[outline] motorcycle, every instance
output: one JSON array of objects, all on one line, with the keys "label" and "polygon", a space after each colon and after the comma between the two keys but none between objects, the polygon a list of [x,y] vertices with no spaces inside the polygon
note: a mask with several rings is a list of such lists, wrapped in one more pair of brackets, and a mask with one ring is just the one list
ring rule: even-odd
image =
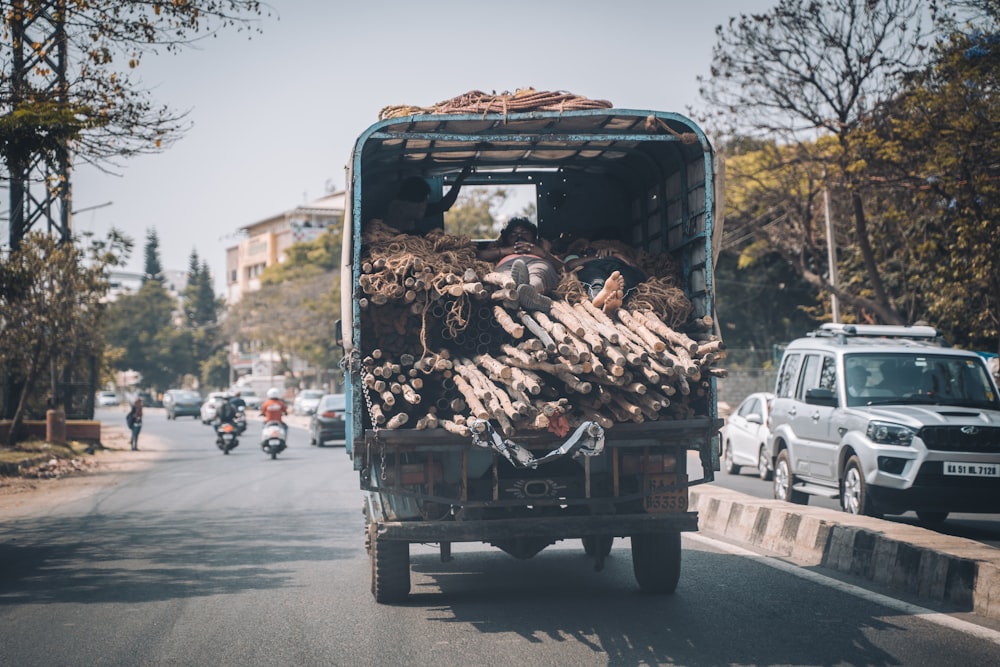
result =
[{"label": "motorcycle", "polygon": [[247,421],[244,406],[239,406],[233,420],[234,425],[236,429],[237,435],[241,435],[246,431],[247,425]]},{"label": "motorcycle", "polygon": [[223,453],[228,455],[231,450],[238,446],[239,442],[237,428],[232,422],[227,421],[218,423],[215,428],[217,435],[217,439],[216,444]]},{"label": "motorcycle", "polygon": [[261,443],[261,448],[267,454],[269,454],[272,459],[276,459],[277,455],[286,448],[286,435],[285,428],[282,422],[274,421],[267,421],[262,428]]}]

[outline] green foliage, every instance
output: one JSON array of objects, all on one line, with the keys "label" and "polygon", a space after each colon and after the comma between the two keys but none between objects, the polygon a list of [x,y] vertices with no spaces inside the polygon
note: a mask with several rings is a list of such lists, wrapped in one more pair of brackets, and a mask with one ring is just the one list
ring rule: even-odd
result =
[{"label": "green foliage", "polygon": [[[113,230],[105,240],[90,239],[85,247],[79,242],[61,244],[54,236],[32,231],[24,237],[20,246],[0,262],[0,360],[0,367],[6,369],[10,381],[21,388],[11,432],[16,432],[25,415],[26,406],[44,404],[39,396],[50,396],[59,404],[62,398],[56,395],[54,379],[83,359],[99,357],[103,349],[100,324],[104,311],[103,299],[109,287],[106,277],[109,268],[121,265],[131,248],[131,242]],[[42,384],[45,378],[52,379],[49,387]]]},{"label": "green foliage", "polygon": [[[176,52],[221,29],[254,29],[265,5],[256,0],[188,0],[173,2],[135,2],[128,0],[45,2],[26,1],[12,5],[6,2],[0,14],[0,54],[0,153],[7,165],[56,150],[72,142],[74,154],[91,163],[112,162],[115,158],[162,150],[185,131],[184,113],[173,112],[168,106],[157,105],[133,74],[147,53]],[[52,40],[36,38],[40,32],[56,30],[57,20],[66,50],[65,76],[61,81],[55,72]],[[20,61],[33,65],[16,72],[14,53],[20,53]]]},{"label": "green foliage", "polygon": [[159,281],[151,280],[144,283],[136,293],[122,295],[109,305],[105,325],[105,335],[110,345],[120,349],[121,353],[114,366],[118,371],[135,370],[142,374],[144,385],[167,388],[192,367],[190,334],[175,325],[173,319],[176,302]]},{"label": "green foliage", "polygon": [[904,233],[911,242],[913,261],[919,265],[913,276],[914,287],[922,296],[928,319],[946,331],[956,343],[971,348],[997,350],[1000,345],[1000,258],[995,250],[1000,247],[1000,178],[1000,147],[996,141],[1000,104],[1000,4],[980,3],[986,11],[974,29],[956,27],[937,46],[932,64],[912,76],[896,99],[879,113],[865,129],[873,168],[891,175],[895,187],[911,206]]},{"label": "green foliage", "polygon": [[163,270],[159,252],[159,243],[158,236],[155,229],[149,229],[147,232],[146,242],[144,250],[144,273],[143,282],[150,280],[163,280],[162,274]]},{"label": "green foliage", "polygon": [[499,231],[497,227],[495,212],[503,206],[509,195],[505,189],[477,188],[467,188],[462,190],[455,205],[444,216],[444,228],[450,234],[458,236],[466,236],[472,239],[494,239]]}]

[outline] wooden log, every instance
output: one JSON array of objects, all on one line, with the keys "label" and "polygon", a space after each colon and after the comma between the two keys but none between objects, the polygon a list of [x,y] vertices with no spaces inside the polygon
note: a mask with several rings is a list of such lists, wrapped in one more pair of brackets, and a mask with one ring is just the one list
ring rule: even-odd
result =
[{"label": "wooden log", "polygon": [[686,349],[689,355],[696,353],[698,347],[698,343],[682,333],[676,332],[661,321],[652,313],[644,311],[636,311],[632,314],[645,320],[645,326],[676,348]]},{"label": "wooden log", "polygon": [[562,324],[568,332],[580,338],[584,337],[583,336],[586,329],[571,307],[566,302],[554,300],[550,312],[550,314]]},{"label": "wooden log", "polygon": [[482,281],[499,287],[503,289],[512,291],[515,289],[516,285],[510,273],[508,272],[497,272],[493,271],[486,274],[482,277]]},{"label": "wooden log", "polygon": [[471,431],[467,426],[461,425],[453,421],[445,419],[441,419],[439,422],[440,427],[451,433],[465,437],[471,437]]},{"label": "wooden log", "polygon": [[371,419],[375,425],[381,425],[386,422],[386,418],[379,404],[373,402],[370,409]]},{"label": "wooden log", "polygon": [[499,361],[488,354],[484,353],[473,358],[473,360],[476,364],[486,370],[489,375],[507,380],[511,377],[511,372],[510,368],[500,363]]},{"label": "wooden log", "polygon": [[594,306],[589,301],[585,300],[573,305],[580,317],[581,321],[591,330],[595,331],[598,335],[606,340],[610,343],[616,345],[621,341],[617,330],[612,323],[599,318],[597,314],[602,318],[606,318],[605,314]]},{"label": "wooden log", "polygon": [[456,387],[465,400],[469,409],[474,416],[480,419],[488,419],[490,415],[468,382],[460,375],[453,376]]},{"label": "wooden log", "polygon": [[520,310],[517,314],[519,318],[526,328],[540,340],[547,351],[551,353],[556,351],[556,343],[534,318],[527,312]]},{"label": "wooden log", "polygon": [[404,400],[411,405],[415,405],[420,403],[422,399],[421,395],[416,392],[410,384],[402,385],[402,392]]},{"label": "wooden log", "polygon": [[725,344],[720,340],[715,340],[699,345],[694,354],[697,357],[704,357],[707,355],[721,352],[725,350]]},{"label": "wooden log", "polygon": [[643,321],[633,315],[624,308],[620,308],[616,314],[623,324],[640,338],[652,352],[657,353],[662,352],[666,347],[666,343],[646,327]]},{"label": "wooden log", "polygon": [[385,427],[387,429],[394,430],[399,428],[406,424],[409,418],[408,414],[404,412],[400,412],[395,415],[386,422]]},{"label": "wooden log", "polygon": [[524,335],[524,326],[520,324],[515,323],[508,313],[500,306],[494,306],[493,312],[496,321],[506,332],[516,339],[521,339]]}]

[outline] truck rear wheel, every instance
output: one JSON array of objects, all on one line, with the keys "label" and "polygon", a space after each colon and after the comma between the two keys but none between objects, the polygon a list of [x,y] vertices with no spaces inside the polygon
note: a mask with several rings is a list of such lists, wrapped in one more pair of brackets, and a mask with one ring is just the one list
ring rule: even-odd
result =
[{"label": "truck rear wheel", "polygon": [[369,536],[371,567],[371,588],[373,596],[378,603],[390,603],[402,601],[409,595],[410,583],[409,543],[386,540],[378,537],[374,530],[374,524],[369,524]]},{"label": "truck rear wheel", "polygon": [[659,594],[674,593],[679,580],[681,561],[681,537],[679,532],[674,531],[662,533],[637,534],[631,536],[631,546],[634,574],[642,593]]}]

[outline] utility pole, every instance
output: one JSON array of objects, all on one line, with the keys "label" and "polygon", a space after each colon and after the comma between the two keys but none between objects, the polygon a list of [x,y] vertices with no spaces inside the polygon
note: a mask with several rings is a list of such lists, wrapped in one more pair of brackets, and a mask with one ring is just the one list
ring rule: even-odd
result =
[{"label": "utility pole", "polygon": [[[825,186],[823,191],[825,212],[828,257],[829,273],[829,281],[831,286],[836,289],[838,285],[838,273],[836,257],[836,243],[832,227],[828,189]],[[839,301],[835,293],[831,293],[831,301],[832,323],[838,323],[841,321],[839,308]]]},{"label": "utility pole", "polygon": [[49,233],[56,233],[63,244],[71,241],[70,151],[67,139],[54,136],[57,128],[37,125],[46,110],[64,110],[69,101],[69,89],[67,77],[68,47],[64,21],[67,0],[46,0],[30,3],[26,0],[13,0],[10,7],[12,50],[10,78],[11,82],[11,112],[19,112],[28,119],[23,126],[11,128],[15,138],[4,157],[10,174],[9,229],[9,245],[12,250],[18,249],[24,236],[36,225],[45,225]]},{"label": "utility pole", "polygon": [[[60,135],[70,102],[67,74],[68,42],[65,30],[66,0],[11,0],[9,8],[4,9],[9,20],[11,44],[9,110],[5,152],[2,157],[9,175],[9,250],[19,250],[26,234],[34,227],[45,226],[48,233],[57,235],[61,244],[72,242],[71,225],[70,151],[68,136]],[[16,410],[16,400],[24,386],[4,370],[0,375],[3,386],[0,415],[11,418]],[[88,391],[90,397],[84,411],[93,416],[93,387],[96,369],[92,363]],[[52,409],[62,403],[57,395],[56,369],[52,368]],[[62,389],[69,385],[69,368],[62,372]]]}]

